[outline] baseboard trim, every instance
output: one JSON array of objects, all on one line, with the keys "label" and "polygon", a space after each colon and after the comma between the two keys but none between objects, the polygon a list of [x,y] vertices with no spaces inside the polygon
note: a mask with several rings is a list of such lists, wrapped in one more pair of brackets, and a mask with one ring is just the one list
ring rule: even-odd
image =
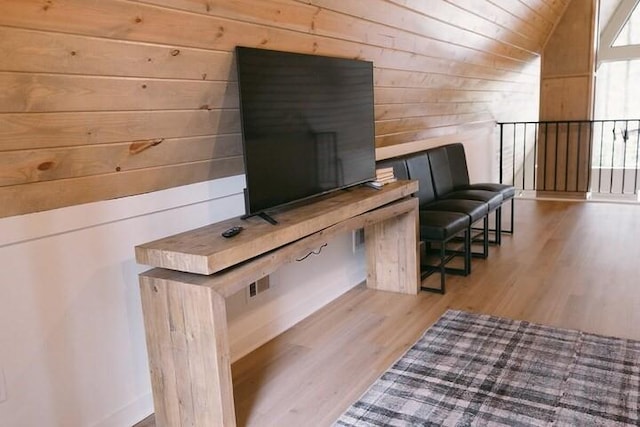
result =
[{"label": "baseboard trim", "polygon": [[137,399],[133,402],[117,411],[101,421],[95,424],[94,427],[111,427],[134,426],[154,413],[153,398],[151,393],[147,393]]}]

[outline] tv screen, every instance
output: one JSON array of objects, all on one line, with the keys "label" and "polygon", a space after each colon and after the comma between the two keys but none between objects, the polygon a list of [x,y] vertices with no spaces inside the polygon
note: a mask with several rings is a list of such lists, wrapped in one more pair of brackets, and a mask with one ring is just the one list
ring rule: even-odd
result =
[{"label": "tv screen", "polygon": [[246,180],[246,214],[251,215],[279,206],[375,179],[373,64],[367,61],[293,53],[243,47],[237,47],[236,51]]}]

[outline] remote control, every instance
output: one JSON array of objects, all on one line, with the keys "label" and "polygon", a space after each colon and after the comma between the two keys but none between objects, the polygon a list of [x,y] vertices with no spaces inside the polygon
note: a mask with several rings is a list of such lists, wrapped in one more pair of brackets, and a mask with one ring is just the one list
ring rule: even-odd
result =
[{"label": "remote control", "polygon": [[234,226],[222,232],[221,235],[226,238],[230,238],[240,233],[243,229],[243,227],[239,226]]}]

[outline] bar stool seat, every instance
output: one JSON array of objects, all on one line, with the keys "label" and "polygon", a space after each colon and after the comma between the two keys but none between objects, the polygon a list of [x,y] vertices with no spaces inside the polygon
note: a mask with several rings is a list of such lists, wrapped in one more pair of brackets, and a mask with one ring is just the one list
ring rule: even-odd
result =
[{"label": "bar stool seat", "polygon": [[[436,272],[440,272],[440,288],[421,286],[422,290],[445,294],[445,274],[469,275],[471,268],[471,245],[470,232],[471,218],[466,214],[457,212],[422,210],[419,212],[420,240],[425,242],[425,246],[430,248],[432,243],[439,243],[439,261],[436,266],[421,262],[421,279],[425,278]],[[462,251],[447,249],[447,243],[461,234],[463,235],[463,247]],[[447,268],[447,263],[457,256],[462,256],[464,260],[464,265],[463,269]]]}]

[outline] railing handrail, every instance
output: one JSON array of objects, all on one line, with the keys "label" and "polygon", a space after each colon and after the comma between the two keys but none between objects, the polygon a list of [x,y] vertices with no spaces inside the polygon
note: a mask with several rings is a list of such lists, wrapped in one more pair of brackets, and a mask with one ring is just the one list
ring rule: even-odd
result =
[{"label": "railing handrail", "polygon": [[542,124],[565,123],[593,123],[616,122],[625,122],[640,121],[640,118],[632,118],[628,119],[605,119],[591,120],[587,119],[581,120],[556,120],[534,121],[520,121],[500,122],[496,122],[497,125],[504,125],[527,124]]}]

